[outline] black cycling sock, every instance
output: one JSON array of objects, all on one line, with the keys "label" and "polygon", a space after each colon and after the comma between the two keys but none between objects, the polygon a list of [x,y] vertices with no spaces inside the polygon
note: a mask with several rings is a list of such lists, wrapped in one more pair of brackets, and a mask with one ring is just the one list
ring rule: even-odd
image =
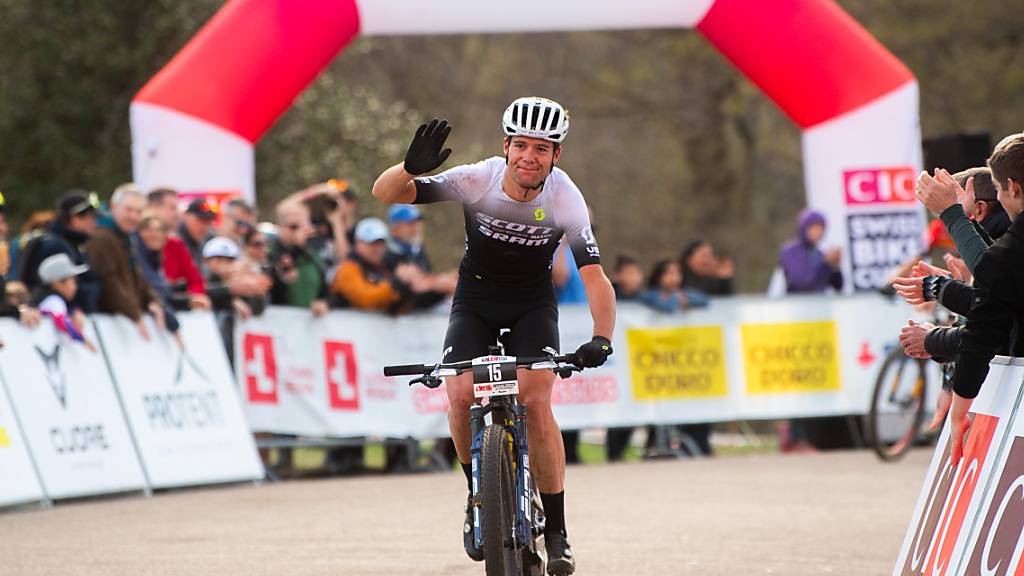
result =
[{"label": "black cycling sock", "polygon": [[560,532],[565,533],[564,498],[564,491],[554,494],[540,493],[544,509],[545,522],[545,533],[555,533]]},{"label": "black cycling sock", "polygon": [[460,462],[460,464],[464,473],[466,477],[468,490],[472,494],[472,464],[468,464]]}]

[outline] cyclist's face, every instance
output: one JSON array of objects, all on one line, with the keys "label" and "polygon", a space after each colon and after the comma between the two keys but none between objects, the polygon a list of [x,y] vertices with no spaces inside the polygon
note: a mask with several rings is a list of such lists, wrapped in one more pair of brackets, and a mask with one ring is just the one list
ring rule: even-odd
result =
[{"label": "cyclist's face", "polygon": [[508,169],[514,181],[519,185],[525,188],[534,188],[540,185],[549,173],[560,155],[561,149],[556,149],[553,143],[542,139],[517,136],[505,141],[505,152],[508,159]]}]

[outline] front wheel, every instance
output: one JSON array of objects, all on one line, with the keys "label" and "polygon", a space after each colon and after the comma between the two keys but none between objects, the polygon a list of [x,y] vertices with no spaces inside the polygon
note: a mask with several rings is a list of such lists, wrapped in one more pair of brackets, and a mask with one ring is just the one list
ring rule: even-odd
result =
[{"label": "front wheel", "polygon": [[881,459],[888,461],[902,457],[918,437],[925,411],[926,361],[907,357],[898,346],[886,358],[879,372],[873,393],[868,418],[867,430],[872,447]]},{"label": "front wheel", "polygon": [[522,576],[523,557],[515,544],[516,503],[512,448],[508,431],[501,425],[491,425],[484,429],[480,460],[483,547],[486,576]]}]

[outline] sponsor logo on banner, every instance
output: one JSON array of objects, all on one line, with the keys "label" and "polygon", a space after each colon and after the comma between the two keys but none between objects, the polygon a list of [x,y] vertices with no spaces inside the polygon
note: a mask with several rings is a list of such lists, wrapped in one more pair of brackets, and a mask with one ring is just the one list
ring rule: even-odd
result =
[{"label": "sponsor logo on banner", "polygon": [[917,202],[915,193],[916,173],[912,167],[905,166],[890,168],[868,169],[858,169],[844,171],[843,176],[846,201],[848,205],[878,204],[912,204]]},{"label": "sponsor logo on banner", "polygon": [[59,340],[54,346],[52,351],[48,353],[38,344],[33,346],[45,366],[47,382],[54,393],[61,406],[66,408],[66,401],[67,385],[64,373],[61,371],[59,361],[61,349]]},{"label": "sponsor logo on banner", "polygon": [[[4,448],[10,446],[11,442],[9,435],[6,429],[3,425],[0,425],[0,448]],[[4,413],[0,410],[0,421],[2,421],[4,417]]]},{"label": "sponsor logo on banner", "polygon": [[884,212],[886,213],[854,214],[848,215],[848,228],[851,264],[853,273],[853,283],[856,290],[875,289],[884,285],[892,269],[902,264],[920,253],[922,246],[923,220],[919,212]]},{"label": "sponsor logo on banner", "polygon": [[718,326],[648,329],[629,329],[627,335],[634,400],[686,399],[724,397],[728,394],[724,353],[723,328]]},{"label": "sponsor logo on banner", "polygon": [[192,371],[199,379],[189,381],[193,384],[201,384],[204,389],[142,394],[141,399],[151,430],[172,430],[199,429],[224,426],[222,403],[214,384],[200,368],[192,357],[183,351],[178,355],[171,383],[171,388],[177,388],[186,382],[186,371]]},{"label": "sponsor logo on banner", "polygon": [[349,342],[325,341],[324,350],[326,365],[326,373],[329,395],[329,403],[332,410],[341,410],[358,411],[360,407],[357,364],[353,344]]},{"label": "sponsor logo on banner", "polygon": [[619,384],[615,374],[598,374],[594,375],[582,374],[576,374],[568,379],[556,379],[552,393],[552,405],[592,404],[614,404],[619,398]]},{"label": "sponsor logo on banner", "polygon": [[769,324],[743,324],[741,330],[745,362],[746,387],[749,394],[773,394],[806,393],[835,391],[841,389],[836,325],[833,321]]},{"label": "sponsor logo on banner", "polygon": [[272,336],[267,335],[247,333],[244,335],[243,350],[243,370],[245,375],[246,389],[249,401],[253,403],[278,404],[278,384],[277,365]]},{"label": "sponsor logo on banner", "polygon": [[998,481],[967,569],[967,574],[983,574],[997,576],[1013,576],[1024,571],[1022,560],[1024,553],[1024,437],[1014,437],[1003,471]]},{"label": "sponsor logo on banner", "polygon": [[918,576],[944,574],[949,567],[954,547],[962,529],[967,511],[978,484],[979,478],[992,445],[999,418],[990,415],[976,414],[965,446],[962,460],[957,467],[953,467],[949,459],[949,445],[948,438],[942,449],[945,458],[930,486],[925,506],[915,524],[915,533],[900,576]]}]

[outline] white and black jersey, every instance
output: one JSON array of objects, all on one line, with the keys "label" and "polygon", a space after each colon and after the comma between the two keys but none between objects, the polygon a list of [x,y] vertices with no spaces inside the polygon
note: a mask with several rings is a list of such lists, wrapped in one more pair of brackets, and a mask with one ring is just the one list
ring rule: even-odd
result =
[{"label": "white and black jersey", "polygon": [[473,279],[494,287],[524,288],[551,284],[552,258],[562,236],[566,235],[578,267],[600,263],[600,252],[590,224],[587,206],[580,191],[565,172],[556,167],[547,178],[541,192],[535,199],[525,202],[514,200],[503,192],[502,183],[506,163],[503,157],[494,157],[474,164],[454,167],[436,176],[415,179],[416,203],[430,203],[444,201],[457,201],[463,203],[466,234],[466,251],[459,271],[465,280]]}]

